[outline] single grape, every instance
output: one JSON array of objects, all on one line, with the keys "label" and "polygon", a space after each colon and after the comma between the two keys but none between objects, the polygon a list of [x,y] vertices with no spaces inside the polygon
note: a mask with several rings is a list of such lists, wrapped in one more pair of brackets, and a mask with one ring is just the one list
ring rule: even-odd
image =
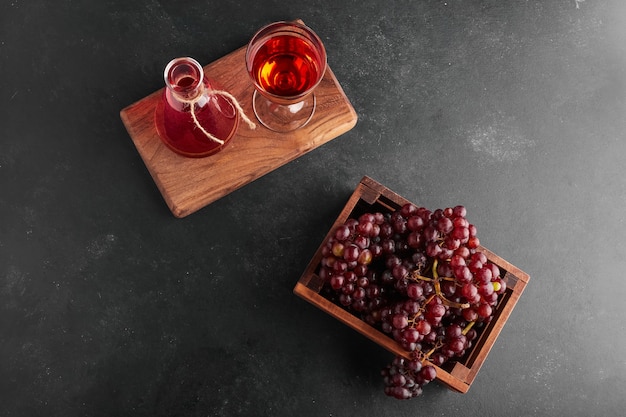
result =
[{"label": "single grape", "polygon": [[385,222],[380,225],[380,229],[379,236],[384,239],[387,239],[393,236],[394,232],[393,227],[387,222]]},{"label": "single grape", "polygon": [[417,213],[419,209],[418,208],[417,206],[411,203],[407,203],[400,207],[400,213],[404,218],[408,218]]},{"label": "single grape", "polygon": [[490,295],[494,293],[494,287],[492,283],[488,282],[484,284],[480,284],[478,287],[478,292],[482,298],[492,296]]},{"label": "single grape", "polygon": [[339,300],[341,304],[345,307],[350,306],[352,303],[352,299],[350,295],[345,294],[341,294],[339,297]]},{"label": "single grape", "polygon": [[430,333],[432,328],[432,327],[428,321],[424,320],[419,320],[415,325],[415,330],[416,330],[422,335],[426,335]]},{"label": "single grape", "polygon": [[354,284],[355,283],[345,282],[345,279],[344,282],[343,286],[339,289],[343,294],[350,295],[354,292],[356,287]]},{"label": "single grape", "polygon": [[332,266],[333,270],[334,271],[338,273],[343,273],[347,271],[348,269],[348,265],[346,262],[340,261],[335,261]]},{"label": "single grape", "polygon": [[411,215],[407,220],[407,228],[412,231],[419,231],[424,227],[425,223],[424,219],[421,217],[417,215]]},{"label": "single grape", "polygon": [[454,269],[454,275],[457,281],[458,282],[462,284],[466,283],[470,283],[472,282],[474,277],[469,267],[464,265],[462,265],[455,268]]},{"label": "single grape", "polygon": [[454,251],[454,254],[462,257],[465,259],[469,258],[470,256],[470,250],[465,246],[460,246],[459,248]]},{"label": "single grape", "polygon": [[463,330],[460,325],[454,323],[450,325],[445,329],[445,335],[447,339],[454,339],[458,338],[463,335],[462,334]]},{"label": "single grape", "polygon": [[411,283],[407,285],[407,296],[412,299],[417,300],[421,299],[423,296],[423,286],[417,283]]},{"label": "single grape", "polygon": [[372,254],[373,258],[379,258],[382,256],[383,252],[381,245],[377,243],[372,243],[369,248],[369,249]]},{"label": "single grape", "polygon": [[407,327],[408,325],[408,319],[405,315],[398,313],[393,316],[392,320],[392,324],[395,329],[403,329]]},{"label": "single grape", "polygon": [[381,295],[381,291],[379,286],[375,284],[371,284],[373,285],[369,285],[365,288],[366,290],[366,294],[367,298],[372,299],[374,299]]},{"label": "single grape", "polygon": [[398,303],[402,305],[401,310],[407,314],[407,316],[415,317],[421,310],[422,306],[420,302],[416,300],[411,299],[407,299],[402,303],[400,302]]},{"label": "single grape", "polygon": [[[505,281],[500,278],[497,278],[493,283],[494,287],[494,291],[496,291],[498,295],[499,295],[503,294],[506,290],[507,286]],[[498,288],[496,290],[496,284]]]},{"label": "single grape", "polygon": [[467,242],[467,244],[468,248],[473,249],[475,249],[479,247],[480,246],[480,242],[478,238],[476,237],[470,237]]},{"label": "single grape", "polygon": [[369,221],[364,221],[366,222],[359,222],[357,226],[356,225],[356,230],[358,234],[365,237],[369,237],[372,233],[373,229],[373,223]]},{"label": "single grape", "polygon": [[338,241],[342,242],[348,239],[351,233],[350,228],[344,224],[337,227],[335,231],[334,236]]},{"label": "single grape", "polygon": [[343,274],[347,283],[356,283],[358,278],[354,271],[347,271]]},{"label": "single grape", "polygon": [[338,241],[338,242],[333,243],[331,250],[332,254],[336,257],[343,257],[345,248],[344,244]]},{"label": "single grape", "polygon": [[422,247],[425,243],[422,237],[422,234],[414,231],[409,234],[406,241],[408,246],[414,249],[418,249]]},{"label": "single grape", "polygon": [[484,284],[489,283],[492,279],[493,277],[491,269],[487,267],[481,267],[474,272],[474,276],[475,282],[479,283],[480,284]]},{"label": "single grape", "polygon": [[357,235],[354,239],[353,243],[358,247],[361,249],[365,249],[369,247],[370,245],[370,238],[366,236],[361,235]]},{"label": "single grape", "polygon": [[429,315],[434,317],[438,317],[440,318],[444,316],[446,312],[446,307],[442,304],[435,304],[433,305],[429,305],[427,311]]},{"label": "single grape", "polygon": [[434,366],[429,365],[424,367],[420,370],[420,376],[426,381],[433,381],[437,376],[437,371]]},{"label": "single grape", "polygon": [[437,223],[436,227],[439,233],[443,234],[447,234],[451,232],[452,231],[454,226],[452,220],[451,220],[447,217],[442,217]]},{"label": "single grape", "polygon": [[360,253],[360,250],[358,246],[354,244],[349,244],[344,248],[343,257],[345,261],[351,262],[353,261],[357,261],[358,257]]},{"label": "single grape", "polygon": [[427,243],[428,242],[436,242],[439,236],[439,234],[435,227],[431,225],[429,225],[424,228],[423,232],[423,236]]},{"label": "single grape", "polygon": [[474,284],[470,283],[465,283],[461,288],[461,292],[462,296],[469,300],[473,299],[478,293],[478,289],[477,288]]},{"label": "single grape", "polygon": [[360,287],[356,287],[353,292],[352,295],[353,300],[361,300],[365,298],[366,296],[366,292],[364,288]]},{"label": "single grape", "polygon": [[461,241],[458,239],[456,239],[451,236],[447,236],[444,241],[444,245],[449,249],[453,251],[457,250],[461,245]]},{"label": "single grape", "polygon": [[327,282],[329,281],[332,274],[328,268],[322,266],[320,269],[318,274],[322,281]]},{"label": "single grape", "polygon": [[374,223],[375,221],[375,214],[373,213],[364,213],[357,219],[359,223],[363,223],[367,222]]},{"label": "single grape", "polygon": [[393,254],[395,251],[395,241],[392,239],[383,239],[381,242],[381,246],[383,254]]},{"label": "single grape", "polygon": [[490,269],[492,273],[492,277],[495,279],[500,277],[500,270],[498,266],[490,262],[487,262],[485,267],[486,267]]},{"label": "single grape", "polygon": [[456,226],[452,231],[450,235],[452,238],[457,239],[461,242],[467,242],[470,236],[469,228],[468,227],[460,226]]},{"label": "single grape", "polygon": [[373,259],[373,255],[371,251],[368,249],[363,249],[359,255],[357,259],[358,264],[367,265],[371,263]]},{"label": "single grape", "polygon": [[399,280],[403,279],[407,277],[409,273],[408,269],[403,264],[399,264],[399,265],[394,266],[392,270],[392,274],[395,279]]},{"label": "single grape", "polygon": [[488,260],[486,255],[482,252],[476,252],[472,254],[472,259],[474,259],[482,263],[483,264],[487,264]]},{"label": "single grape", "polygon": [[426,249],[426,253],[429,257],[433,258],[437,258],[442,251],[442,249],[437,242],[433,241],[432,241],[427,244]]},{"label": "single grape", "polygon": [[453,212],[455,217],[466,217],[467,212],[465,207],[461,205],[458,205],[454,207]]},{"label": "single grape", "polygon": [[411,327],[409,328],[405,328],[402,333],[402,337],[408,342],[411,343],[415,343],[421,340],[423,336],[422,335],[417,329]]},{"label": "single grape", "polygon": [[489,318],[492,314],[492,308],[489,304],[483,303],[485,304],[480,304],[480,305],[477,310],[478,316],[484,319],[485,319]]},{"label": "single grape", "polygon": [[342,290],[340,289],[344,286],[345,279],[343,275],[337,274],[338,275],[333,275],[330,279],[330,284],[333,289],[337,291]]}]

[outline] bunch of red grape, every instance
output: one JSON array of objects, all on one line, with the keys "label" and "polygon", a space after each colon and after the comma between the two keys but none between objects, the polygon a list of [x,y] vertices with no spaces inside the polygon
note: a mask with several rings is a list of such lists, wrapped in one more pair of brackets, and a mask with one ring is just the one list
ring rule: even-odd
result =
[{"label": "bunch of red grape", "polygon": [[398,357],[382,371],[386,394],[399,399],[410,398],[422,394],[422,386],[436,378],[436,370],[432,365],[442,366],[449,361],[462,358],[478,336],[480,329],[491,320],[494,308],[506,288],[498,267],[489,261],[480,250],[475,226],[467,221],[465,207],[459,206],[432,211],[408,203],[392,213],[365,213],[338,226],[322,248],[322,259],[318,274],[324,281],[329,298],[391,336],[409,354],[410,360]]}]

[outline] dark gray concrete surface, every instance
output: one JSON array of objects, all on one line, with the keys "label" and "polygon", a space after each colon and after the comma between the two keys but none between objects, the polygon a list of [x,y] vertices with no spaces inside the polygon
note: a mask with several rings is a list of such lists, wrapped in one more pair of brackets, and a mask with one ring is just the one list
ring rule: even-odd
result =
[{"label": "dark gray concrete surface", "polygon": [[[626,220],[626,2],[615,0],[239,1],[4,0],[0,5],[0,416],[328,416],[619,416],[626,404],[625,253]],[[427,386],[422,397],[403,402],[385,397],[379,372],[392,355],[292,294],[292,288],[357,183],[366,174],[414,202],[433,209],[464,203],[484,245],[531,275],[531,281],[468,394],[455,394],[435,382]],[[355,129],[182,220],[169,212],[119,118],[119,110],[163,86],[162,69],[171,58],[188,55],[206,64],[244,45],[257,28],[274,20],[303,18],[325,41],[331,66],[359,115]]]}]

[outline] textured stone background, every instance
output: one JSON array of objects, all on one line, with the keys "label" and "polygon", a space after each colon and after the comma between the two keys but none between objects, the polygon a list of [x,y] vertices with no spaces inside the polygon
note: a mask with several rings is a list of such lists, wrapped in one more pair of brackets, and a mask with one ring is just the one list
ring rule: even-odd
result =
[{"label": "textured stone background", "polygon": [[[626,403],[626,352],[624,258],[626,187],[626,2],[589,0],[237,1],[5,0],[0,7],[0,416],[416,416],[556,416],[618,416]],[[391,355],[293,295],[291,290],[358,181],[366,174],[418,204],[434,209],[464,203],[484,245],[531,275],[531,281],[468,395],[456,394],[433,382],[423,397],[404,403],[384,397],[379,372]],[[257,28],[273,20],[301,18],[320,34],[328,49],[329,63],[359,115],[358,125],[348,133],[180,221],[170,214],[118,117],[121,109],[163,86],[162,69],[172,57],[189,55],[206,64],[245,44]]]}]

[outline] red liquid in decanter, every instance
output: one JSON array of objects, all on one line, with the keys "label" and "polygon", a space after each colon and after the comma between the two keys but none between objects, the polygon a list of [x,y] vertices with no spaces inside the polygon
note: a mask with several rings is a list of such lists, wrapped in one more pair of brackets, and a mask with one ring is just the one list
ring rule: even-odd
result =
[{"label": "red liquid in decanter", "polygon": [[155,116],[157,130],[163,142],[172,150],[182,155],[190,157],[204,157],[215,153],[223,149],[228,143],[234,134],[238,126],[238,114],[230,99],[224,96],[210,93],[214,86],[205,78],[200,65],[188,58],[181,58],[178,65],[170,63],[166,69],[166,86]]}]

